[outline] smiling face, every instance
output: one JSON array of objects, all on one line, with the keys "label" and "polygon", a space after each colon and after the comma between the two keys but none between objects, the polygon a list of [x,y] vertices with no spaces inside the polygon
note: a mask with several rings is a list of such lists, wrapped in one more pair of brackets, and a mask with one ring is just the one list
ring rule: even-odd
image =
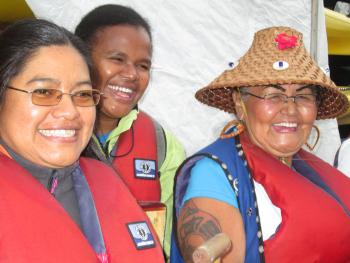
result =
[{"label": "smiling face", "polygon": [[[151,58],[151,45],[150,38],[146,31],[141,27],[137,27],[129,25],[120,25],[116,26],[109,26],[97,33],[92,45],[92,56],[95,68],[96,79],[93,87],[98,89],[104,93],[99,106],[99,125],[98,130],[105,132],[109,131],[118,123],[119,119],[128,114],[135,106],[146,90],[150,78]],[[109,122],[115,123],[110,127],[103,127],[104,123]]]},{"label": "smiling face", "polygon": [[[237,116],[244,120],[248,128],[248,132],[251,139],[254,143],[266,151],[277,157],[290,157],[298,151],[307,140],[317,115],[317,103],[295,103],[292,99],[288,99],[288,102],[274,103],[271,101],[259,99],[251,95],[244,96],[243,101],[238,98],[240,97],[234,92],[234,101],[236,102]],[[293,85],[281,85],[280,88],[272,87],[253,87],[247,88],[248,92],[262,97],[268,94],[275,93],[282,93],[288,96],[294,96],[300,94],[313,94],[311,88],[302,88],[306,85],[291,84]],[[244,101],[246,114],[241,106]]]},{"label": "smiling face", "polygon": [[[78,160],[80,154],[87,144],[91,135],[95,118],[95,107],[78,107],[74,105],[69,95],[63,95],[61,100],[56,106],[39,106],[32,103],[30,94],[18,91],[7,89],[4,95],[4,99],[0,107],[0,135],[2,140],[15,152],[31,162],[45,167],[60,168],[67,166]],[[87,66],[80,54],[72,46],[50,46],[40,48],[28,61],[21,72],[9,82],[9,86],[28,91],[41,88],[54,88],[66,93],[71,93],[81,90],[92,89]]]}]

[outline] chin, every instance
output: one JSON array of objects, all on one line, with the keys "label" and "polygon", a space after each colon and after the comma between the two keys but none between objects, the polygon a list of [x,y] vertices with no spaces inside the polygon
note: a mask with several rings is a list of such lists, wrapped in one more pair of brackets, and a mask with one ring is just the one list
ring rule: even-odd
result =
[{"label": "chin", "polygon": [[73,156],[62,156],[59,158],[52,158],[45,160],[45,163],[49,166],[53,168],[63,168],[71,165],[75,163],[79,158],[80,157],[75,155]]},{"label": "chin", "polygon": [[290,157],[297,153],[301,148],[301,145],[288,143],[289,144],[282,144],[266,145],[266,147],[263,147],[264,150],[274,156],[279,157]]},{"label": "chin", "polygon": [[300,149],[302,147],[297,148],[293,147],[293,149],[291,149],[281,148],[276,150],[276,156],[281,157],[290,157],[297,153]]},{"label": "chin", "polygon": [[77,160],[70,162],[58,162],[52,163],[52,166],[50,167],[54,168],[58,168],[58,169],[67,167],[74,164]]},{"label": "chin", "polygon": [[101,113],[104,113],[102,114],[109,117],[107,118],[115,119],[119,119],[127,115],[132,109],[128,108],[126,109],[118,108],[118,110],[113,109],[109,110],[111,109],[105,110],[107,109],[101,109]]}]

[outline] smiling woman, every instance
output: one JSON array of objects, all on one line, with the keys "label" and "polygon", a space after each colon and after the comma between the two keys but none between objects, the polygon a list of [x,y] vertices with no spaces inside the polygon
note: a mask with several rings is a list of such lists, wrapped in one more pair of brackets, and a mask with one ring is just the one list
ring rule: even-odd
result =
[{"label": "smiling woman", "polygon": [[[91,90],[91,85],[88,68],[82,56],[70,45],[58,46],[40,47],[22,69],[20,73],[12,78],[4,95],[0,113],[0,130],[1,138],[12,150],[31,162],[52,168],[62,168],[76,162],[91,136],[93,124],[95,119],[95,103],[92,99],[88,107],[82,107],[68,96],[56,96],[58,104],[49,106],[51,98],[46,94],[52,89],[60,93],[81,92],[85,90]],[[23,92],[11,87],[21,87]],[[41,98],[45,95],[45,99]]]},{"label": "smiling woman", "polygon": [[[346,111],[349,106],[347,99],[311,58],[304,47],[302,34],[292,28],[284,27],[270,27],[256,33],[251,47],[234,69],[225,71],[207,86],[197,91],[196,98],[206,104],[237,115],[235,120],[225,127],[219,139],[190,158],[183,164],[177,174],[175,192],[175,206],[177,222],[177,236],[178,242],[174,244],[174,262],[192,262],[193,251],[204,242],[222,232],[229,236],[233,247],[226,255],[222,255],[223,262],[325,262],[348,262],[350,258],[348,243],[350,236],[350,180],[328,164],[302,149],[307,140],[316,119],[333,118]],[[178,257],[177,244],[183,256]]]},{"label": "smiling woman", "polygon": [[[53,255],[56,262],[110,262],[111,258],[122,258],[128,262],[137,262],[145,258],[152,262],[163,262],[161,249],[145,215],[120,179],[111,168],[95,160],[79,157],[92,135],[96,112],[95,106],[99,103],[101,91],[92,89],[90,77],[91,65],[90,58],[84,43],[70,32],[45,20],[22,20],[8,27],[0,36],[0,191],[4,198],[0,198],[0,210],[7,212],[0,215],[1,231],[0,262],[51,262]],[[135,233],[136,229],[141,229],[146,237],[141,242]]]},{"label": "smiling woman", "polygon": [[[164,248],[165,256],[169,256],[172,223],[173,197],[173,185],[175,173],[177,168],[184,158],[184,151],[181,145],[171,133],[163,129],[161,125],[150,116],[138,108],[138,103],[147,89],[151,75],[152,49],[152,37],[150,25],[141,15],[131,8],[125,6],[109,4],[97,7],[86,14],[76,28],[76,34],[80,37],[89,45],[94,65],[93,87],[103,92],[100,105],[98,107],[97,118],[93,137],[83,155],[100,160],[112,166],[120,174],[134,196],[144,207],[148,213],[160,211],[159,207],[163,207],[161,214],[165,215],[164,204],[166,208],[166,220],[161,215],[154,221],[156,226],[160,226],[157,231]],[[144,170],[145,165],[153,169]],[[166,221],[165,225],[157,223]]]}]

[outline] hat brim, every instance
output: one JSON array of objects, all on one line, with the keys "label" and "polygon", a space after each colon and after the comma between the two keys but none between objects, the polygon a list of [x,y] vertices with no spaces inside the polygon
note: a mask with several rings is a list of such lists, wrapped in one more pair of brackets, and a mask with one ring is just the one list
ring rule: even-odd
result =
[{"label": "hat brim", "polygon": [[[337,117],[345,112],[349,108],[349,103],[346,96],[342,94],[334,83],[322,70],[307,52],[303,43],[302,34],[294,29],[287,27],[272,27],[258,31],[255,35],[252,45],[243,57],[239,61],[238,65],[235,68],[225,71],[207,86],[198,91],[195,96],[200,101],[210,106],[215,107],[227,112],[235,113],[235,106],[232,97],[233,90],[238,88],[271,85],[298,84],[312,84],[320,87],[319,99],[317,119],[325,119]],[[288,39],[294,39],[290,47],[279,47],[280,41],[275,37],[282,35]]]},{"label": "hat brim", "polygon": [[320,102],[318,109],[317,119],[325,119],[334,118],[345,113],[349,107],[349,102],[346,96],[333,86],[328,86],[323,82],[311,81],[308,79],[301,79],[297,80],[293,79],[288,80],[289,79],[285,79],[264,80],[260,79],[247,83],[241,82],[234,86],[209,85],[197,91],[195,95],[196,99],[205,104],[212,107],[215,107],[226,112],[235,114],[235,105],[232,96],[233,91],[243,87],[250,87],[270,85],[299,84],[312,84],[320,87]]}]

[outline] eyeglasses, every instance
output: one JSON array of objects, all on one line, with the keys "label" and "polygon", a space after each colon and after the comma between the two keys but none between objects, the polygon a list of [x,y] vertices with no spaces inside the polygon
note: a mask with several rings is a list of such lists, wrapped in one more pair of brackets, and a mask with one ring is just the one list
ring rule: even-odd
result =
[{"label": "eyeglasses", "polygon": [[288,102],[289,99],[293,99],[292,100],[297,106],[304,107],[309,107],[317,105],[318,103],[316,95],[312,94],[298,94],[294,96],[287,96],[286,94],[280,93],[273,93],[267,94],[263,96],[259,96],[255,94],[248,92],[245,91],[240,93],[250,95],[252,96],[263,100],[271,104],[276,105],[281,105]]},{"label": "eyeglasses", "polygon": [[11,85],[6,88],[30,94],[31,94],[31,99],[33,104],[40,106],[53,106],[58,105],[61,100],[63,95],[69,95],[71,98],[75,106],[84,107],[89,107],[97,105],[99,103],[101,95],[104,95],[98,90],[93,89],[85,90],[81,90],[71,93],[65,93],[57,89],[45,88],[41,88],[30,91],[25,90],[12,87]]}]

